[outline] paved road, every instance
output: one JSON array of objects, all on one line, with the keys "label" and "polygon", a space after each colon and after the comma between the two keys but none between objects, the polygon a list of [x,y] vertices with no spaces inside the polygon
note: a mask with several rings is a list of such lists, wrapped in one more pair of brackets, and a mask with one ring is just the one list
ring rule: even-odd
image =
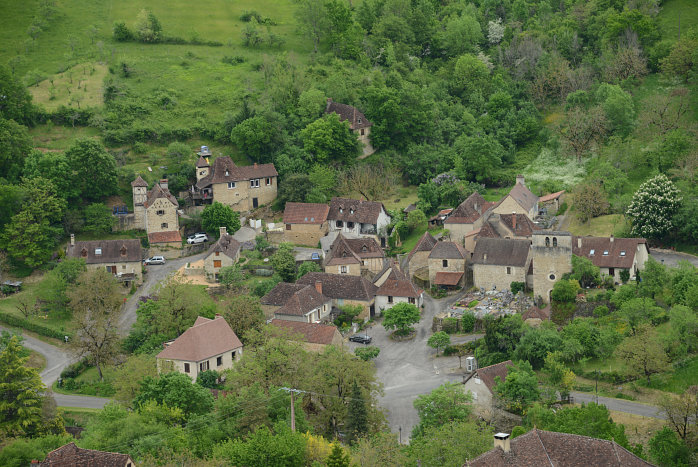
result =
[{"label": "paved road", "polygon": [[[662,419],[666,419],[666,417],[659,408],[646,404],[613,398],[598,396],[598,403],[604,405],[610,410],[648,417]],[[571,394],[575,402],[581,403],[596,402],[597,398],[594,394],[578,392],[573,391]]]},{"label": "paved road", "polygon": [[653,247],[650,251],[651,256],[656,260],[668,266],[675,267],[679,261],[688,261],[698,268],[698,257],[690,254],[678,252],[662,249],[654,249]]}]

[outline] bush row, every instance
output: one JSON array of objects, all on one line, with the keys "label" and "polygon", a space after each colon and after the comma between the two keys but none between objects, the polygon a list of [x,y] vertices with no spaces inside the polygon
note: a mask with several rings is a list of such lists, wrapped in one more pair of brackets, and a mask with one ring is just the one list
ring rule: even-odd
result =
[{"label": "bush row", "polygon": [[38,323],[33,322],[27,319],[16,316],[8,313],[0,312],[0,321],[8,325],[22,328],[26,330],[31,331],[43,336],[50,337],[63,340],[66,335],[71,337],[71,333],[63,331],[59,331]]},{"label": "bush row", "polygon": [[60,377],[64,379],[75,378],[79,376],[91,366],[86,358],[84,358],[79,361],[69,365],[61,372]]},{"label": "bush row", "polygon": [[79,394],[95,396],[110,397],[115,394],[115,390],[110,382],[102,381],[78,381],[72,378],[66,378],[63,382],[63,389]]}]

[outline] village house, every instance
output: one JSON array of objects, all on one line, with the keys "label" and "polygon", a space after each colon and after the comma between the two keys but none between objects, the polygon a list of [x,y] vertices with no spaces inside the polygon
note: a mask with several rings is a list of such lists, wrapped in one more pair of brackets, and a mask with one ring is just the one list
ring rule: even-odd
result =
[{"label": "village house", "polygon": [[313,284],[294,284],[282,282],[278,284],[260,300],[265,316],[277,319],[310,323],[328,320],[332,307],[332,300],[324,296],[322,292],[322,283],[318,281]]},{"label": "village house", "polygon": [[311,272],[298,279],[296,285],[312,285],[317,287],[319,282],[323,295],[332,301],[333,307],[340,307],[346,305],[359,305],[364,309],[358,316],[358,318],[366,321],[375,315],[375,297],[377,288],[373,283],[362,277],[343,274],[341,275],[315,272]]},{"label": "village house", "polygon": [[403,274],[392,260],[389,260],[384,269],[377,274],[374,278],[373,284],[379,289],[376,292],[375,305],[378,310],[382,312],[398,303],[409,303],[421,308],[423,304],[423,290],[418,288]]},{"label": "village house", "polygon": [[556,215],[556,214],[560,208],[565,192],[564,190],[554,193],[546,195],[540,197],[538,203],[539,210],[542,211],[543,209],[547,210],[547,214],[552,215]]},{"label": "village house", "polygon": [[42,467],[64,467],[68,466],[81,467],[132,467],[136,465],[129,455],[124,454],[87,449],[77,447],[73,441],[48,453],[42,462],[32,461],[31,465],[36,465]]},{"label": "village house", "polygon": [[385,231],[391,221],[391,219],[382,203],[378,202],[363,201],[344,198],[338,198],[336,197],[331,200],[329,212],[327,218],[330,232],[339,231],[343,234],[358,237],[373,237],[379,241],[382,249],[386,247],[388,232]]},{"label": "village house", "polygon": [[472,460],[464,460],[464,467],[533,467],[548,466],[567,467],[590,466],[621,467],[646,467],[654,465],[637,456],[613,441],[598,439],[580,435],[540,430],[534,427],[532,430],[513,439],[506,433],[498,433],[494,435],[494,448]]},{"label": "village house", "polygon": [[250,166],[237,166],[229,156],[217,157],[211,167],[206,156],[200,155],[196,168],[197,181],[191,192],[194,205],[209,204],[215,201],[229,206],[234,210],[240,212],[246,212],[265,204],[270,203],[276,199],[278,186],[277,180],[278,174],[273,164],[254,164]]},{"label": "village house", "polygon": [[494,207],[492,212],[498,214],[509,214],[514,213],[527,215],[531,220],[535,218],[538,213],[538,197],[531,192],[525,185],[525,179],[523,175],[516,175],[516,183],[509,193],[498,202]]},{"label": "village house", "polygon": [[313,203],[306,203],[286,202],[283,218],[283,222],[285,226],[284,235],[284,241],[293,243],[297,245],[303,245],[311,247],[316,247],[321,238],[325,236],[328,232],[327,216],[329,212],[329,207],[327,204]]},{"label": "village house", "polygon": [[181,235],[179,231],[179,218],[178,213],[179,205],[176,198],[169,192],[167,179],[161,179],[151,190],[147,190],[147,182],[139,176],[131,183],[133,194],[135,225],[147,232],[149,244],[156,250],[150,253],[164,253],[159,250],[181,249],[182,243]]},{"label": "village house", "polygon": [[174,370],[189,376],[195,381],[200,373],[209,370],[221,371],[232,368],[234,363],[242,357],[243,346],[239,339],[222,316],[216,315],[214,320],[199,316],[192,327],[188,329],[174,341],[164,343],[164,349],[156,356],[158,371],[162,371],[171,364]]},{"label": "village house", "polygon": [[352,106],[335,102],[331,98],[327,98],[327,103],[325,111],[326,114],[335,113],[339,115],[340,121],[345,121],[349,123],[350,130],[355,133],[362,147],[362,157],[368,156],[374,153],[375,151],[371,143],[370,136],[371,126],[374,124],[368,120],[359,110]]},{"label": "village house", "polygon": [[466,377],[463,388],[466,393],[470,392],[478,412],[481,414],[491,413],[494,388],[497,383],[495,378],[499,377],[500,381],[504,381],[508,373],[508,368],[514,365],[511,359],[507,361],[481,368],[476,369]]},{"label": "village house", "polygon": [[533,232],[540,229],[524,214],[491,214],[479,229],[474,230],[465,236],[464,241],[465,248],[469,251],[475,251],[475,245],[480,238],[530,239]]},{"label": "village house", "polygon": [[447,218],[449,217],[453,210],[452,208],[448,208],[441,210],[435,215],[428,220],[429,226],[433,228],[436,227],[442,226]]},{"label": "village house", "polygon": [[417,208],[415,204],[413,203],[410,204],[402,210],[403,214],[403,220],[406,220],[408,217],[409,213],[416,210]]},{"label": "village house", "polygon": [[343,347],[343,338],[336,326],[316,323],[310,323],[277,319],[273,319],[270,324],[280,330],[292,340],[299,340],[307,351],[321,352],[328,346],[332,345],[339,347]]},{"label": "village house", "polygon": [[551,299],[550,294],[556,281],[560,279],[563,275],[572,271],[571,261],[572,253],[572,237],[569,232],[559,231],[540,230],[532,233],[531,253],[533,274],[533,292],[536,297],[541,297],[545,303],[550,303]]},{"label": "village house", "polygon": [[83,258],[88,269],[105,269],[126,285],[130,287],[131,283],[140,284],[142,280],[142,265],[143,255],[140,240],[136,239],[83,241],[75,241],[75,237],[72,233],[66,251],[66,258]]},{"label": "village house", "polygon": [[383,269],[385,257],[384,253],[374,238],[358,238],[354,239],[346,238],[339,232],[328,253],[325,259],[324,270],[327,273],[338,274],[361,275],[361,271],[368,271],[375,274]]},{"label": "village house", "polygon": [[[492,238],[481,238],[477,242],[472,258],[473,276],[474,287],[482,288],[486,290],[509,290],[512,282],[520,282],[527,283],[527,277],[531,261],[529,256],[530,246],[530,240]],[[529,288],[533,285],[529,280]]]},{"label": "village house", "polygon": [[476,192],[472,194],[450,213],[450,215],[444,220],[443,225],[449,230],[450,240],[462,244],[466,235],[474,230],[479,229],[482,225],[487,216],[488,212],[496,203],[488,202],[478,193]]},{"label": "village house", "polygon": [[429,264],[428,259],[432,249],[436,245],[437,241],[429,232],[425,232],[408,255],[407,260],[407,269],[409,275],[414,275],[421,269],[428,268]]},{"label": "village house", "polygon": [[616,238],[612,235],[608,237],[573,237],[572,242],[573,246],[572,251],[574,255],[588,258],[596,266],[600,268],[601,274],[613,277],[615,283],[618,284],[622,282],[620,275],[623,270],[627,271],[631,280],[635,280],[638,271],[642,270],[649,256],[649,251],[646,240],[642,238]]},{"label": "village house", "polygon": [[241,244],[234,239],[232,235],[227,234],[227,228],[223,226],[220,229],[220,237],[209,249],[204,259],[204,270],[207,278],[218,282],[221,268],[232,266],[239,260]]},{"label": "village house", "polygon": [[432,249],[428,257],[429,275],[429,281],[432,286],[438,286],[452,288],[462,287],[464,284],[464,278],[466,262],[470,255],[466,250],[457,243],[453,242],[438,241]]}]

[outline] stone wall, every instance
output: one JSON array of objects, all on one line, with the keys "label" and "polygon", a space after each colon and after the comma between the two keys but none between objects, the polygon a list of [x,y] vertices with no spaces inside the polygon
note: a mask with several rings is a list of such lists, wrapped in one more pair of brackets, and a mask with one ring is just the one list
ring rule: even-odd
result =
[{"label": "stone wall", "polygon": [[[276,177],[259,178],[259,187],[250,187],[250,180],[245,180],[237,181],[234,188],[228,188],[227,183],[218,183],[212,185],[213,191],[213,200],[228,205],[234,210],[240,212],[245,212],[253,209],[253,198],[257,198],[258,202],[258,206],[271,203],[276,198],[278,185]],[[270,184],[266,185],[268,179]]]},{"label": "stone wall", "polygon": [[535,205],[530,211],[525,211],[511,196],[507,195],[505,198],[492,212],[498,214],[513,214],[511,213],[523,214],[529,217],[531,220],[535,218],[536,213],[536,209]]},{"label": "stone wall", "polygon": [[437,259],[431,258],[428,260],[429,268],[429,278],[430,284],[434,284],[435,277],[437,272],[465,272],[465,259],[447,259],[448,264],[445,268],[443,265],[443,259]]},{"label": "stone wall", "polygon": [[312,247],[317,247],[320,239],[326,235],[328,231],[328,226],[327,222],[320,224],[286,224],[284,227],[283,236],[285,241],[293,243],[297,245],[302,245]]},{"label": "stone wall", "polygon": [[234,259],[223,253],[219,252],[215,252],[208,255],[204,260],[204,269],[207,277],[210,277],[210,281],[214,281],[221,268],[234,265],[239,257],[239,252]]},{"label": "stone wall", "polygon": [[409,272],[412,276],[420,269],[428,267],[428,257],[431,251],[419,251],[414,254],[410,259],[408,265]]},{"label": "stone wall", "polygon": [[[177,209],[170,201],[165,198],[158,198],[146,209],[145,222],[146,231],[149,233],[177,231],[179,229]],[[161,215],[157,213],[161,211]]]},{"label": "stone wall", "polygon": [[[340,265],[324,266],[324,272],[334,274],[344,274],[354,276],[361,276],[361,266],[357,263],[352,264]],[[342,268],[346,268],[346,272],[342,272]]]},{"label": "stone wall", "polygon": [[132,213],[124,215],[113,216],[116,220],[112,227],[113,232],[130,230],[143,229],[143,219],[138,220],[135,213]]},{"label": "stone wall", "polygon": [[[534,296],[540,296],[546,304],[550,302],[550,294],[555,282],[561,278],[563,274],[571,272],[572,268],[571,264],[572,248],[571,242],[572,238],[569,234],[560,236],[549,234],[537,234],[532,237],[533,243],[531,249],[531,257],[533,261],[534,274],[533,277],[533,288]],[[552,245],[553,243],[553,237],[557,239],[558,246],[545,246],[545,238],[549,238]]]},{"label": "stone wall", "polygon": [[[473,282],[475,287],[487,290],[491,290],[495,289],[500,291],[505,290],[509,290],[511,282],[526,282],[526,274],[529,262],[527,262],[525,267],[493,265],[473,264]],[[509,273],[506,272],[509,267]]]},{"label": "stone wall", "polygon": [[139,285],[142,281],[142,264],[141,260],[136,262],[123,262],[115,263],[117,262],[87,264],[87,269],[93,270],[110,268],[110,272],[112,272],[112,267],[116,267],[116,272],[117,274],[121,273],[134,274],[136,278],[136,281]]}]

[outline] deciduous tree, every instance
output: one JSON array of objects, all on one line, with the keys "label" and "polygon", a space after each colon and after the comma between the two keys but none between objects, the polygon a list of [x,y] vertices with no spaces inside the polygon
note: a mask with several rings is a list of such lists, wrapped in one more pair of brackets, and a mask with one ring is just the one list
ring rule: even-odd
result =
[{"label": "deciduous tree", "polygon": [[589,221],[593,218],[608,213],[609,205],[605,194],[599,185],[595,184],[584,184],[577,187],[574,192],[573,199],[577,217],[581,222],[585,222]]},{"label": "deciduous tree", "polygon": [[443,425],[428,428],[423,435],[411,440],[408,452],[413,465],[420,464],[425,467],[459,466],[468,461],[491,449],[492,445],[493,428],[470,421],[447,422]]},{"label": "deciduous tree", "polygon": [[183,411],[186,417],[198,414],[204,414],[210,412],[213,407],[213,397],[208,389],[193,383],[188,375],[177,372],[171,372],[155,378],[147,376],[141,381],[141,387],[137,396],[134,400],[134,406],[141,409],[151,400],[171,408],[175,407]]},{"label": "deciduous tree", "polygon": [[228,206],[214,200],[214,203],[205,207],[201,215],[202,228],[217,239],[220,235],[220,227],[226,227],[227,234],[233,235],[241,226],[239,213],[233,210]]},{"label": "deciduous tree", "polygon": [[386,310],[383,313],[384,318],[383,325],[386,329],[395,329],[397,335],[408,335],[412,330],[412,325],[418,323],[421,317],[419,310],[415,305],[401,302]]},{"label": "deciduous tree", "polygon": [[651,375],[663,371],[668,363],[668,358],[664,349],[663,345],[657,336],[655,331],[649,325],[641,325],[637,329],[634,335],[627,338],[620,344],[616,350],[616,354],[628,367],[632,375],[640,376],[644,376],[649,384]]},{"label": "deciduous tree", "polygon": [[498,399],[503,403],[507,410],[516,413],[523,413],[527,407],[528,407],[540,398],[540,392],[538,388],[538,381],[530,363],[524,361],[508,368],[508,372],[506,377],[503,382],[500,377],[495,377],[495,383],[494,392]]},{"label": "deciduous tree", "polygon": [[450,344],[450,336],[446,332],[440,331],[435,333],[428,339],[427,344],[429,346],[436,349],[438,354],[440,349],[444,348]]},{"label": "deciduous tree", "polygon": [[349,164],[360,154],[360,145],[356,136],[349,128],[348,122],[340,121],[339,114],[332,113],[320,118],[309,124],[299,133],[305,150],[314,156],[314,161],[323,164],[331,162]]},{"label": "deciduous tree", "polygon": [[292,244],[283,242],[285,243],[280,244],[278,249],[271,258],[270,261],[274,269],[275,273],[279,275],[284,282],[293,282],[296,277],[296,265]]},{"label": "deciduous tree", "polygon": [[594,145],[599,143],[604,139],[607,132],[608,124],[606,117],[603,111],[600,107],[594,107],[590,109],[581,109],[576,107],[566,113],[565,125],[560,128],[560,135],[576,157],[577,161],[581,163],[583,157]]},{"label": "deciduous tree", "polygon": [[674,229],[673,221],[682,201],[679,190],[675,186],[665,175],[659,174],[641,185],[635,193],[626,213],[631,222],[633,235],[658,240]]},{"label": "deciduous tree", "polygon": [[75,141],[65,153],[67,160],[72,172],[71,179],[75,187],[79,188],[79,193],[84,200],[101,201],[104,197],[114,194],[117,188],[116,162],[113,156],[107,152],[102,144],[96,140],[83,138]]},{"label": "deciduous tree", "polygon": [[355,380],[352,384],[351,397],[348,408],[346,428],[347,428],[347,441],[351,444],[368,433],[368,416],[365,399],[359,386]]},{"label": "deciduous tree", "polygon": [[248,295],[236,295],[230,298],[223,315],[231,328],[242,341],[246,341],[245,335],[249,331],[255,329],[259,329],[264,325],[265,321],[264,315],[258,298]]},{"label": "deciduous tree", "polygon": [[413,431],[413,437],[417,437],[424,434],[425,430],[442,426],[450,422],[461,422],[466,421],[472,412],[472,395],[463,391],[461,385],[457,383],[446,383],[430,392],[432,393],[417,396],[413,404],[418,413],[420,421]]}]

